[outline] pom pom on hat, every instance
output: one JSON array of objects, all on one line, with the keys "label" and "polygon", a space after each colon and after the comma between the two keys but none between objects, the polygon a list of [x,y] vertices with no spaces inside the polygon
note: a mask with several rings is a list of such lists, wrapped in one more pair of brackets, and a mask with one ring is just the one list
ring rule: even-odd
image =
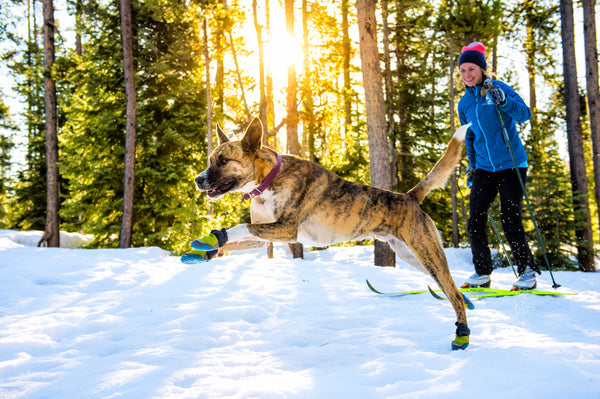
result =
[{"label": "pom pom on hat", "polygon": [[482,43],[478,42],[474,42],[462,48],[462,51],[458,62],[459,68],[462,63],[472,63],[477,65],[484,70],[488,69],[485,55],[486,51],[485,47]]}]

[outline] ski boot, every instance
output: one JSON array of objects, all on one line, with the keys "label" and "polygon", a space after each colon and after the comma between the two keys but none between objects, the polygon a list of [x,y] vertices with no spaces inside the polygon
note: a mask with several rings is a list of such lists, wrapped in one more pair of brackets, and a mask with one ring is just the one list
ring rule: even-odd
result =
[{"label": "ski boot", "polygon": [[513,291],[528,290],[532,290],[536,288],[537,284],[536,277],[536,272],[532,268],[528,266],[525,270],[513,284],[513,288],[510,290]]},{"label": "ski boot", "polygon": [[466,280],[459,288],[489,288],[491,284],[491,279],[490,275],[480,275],[475,273]]}]

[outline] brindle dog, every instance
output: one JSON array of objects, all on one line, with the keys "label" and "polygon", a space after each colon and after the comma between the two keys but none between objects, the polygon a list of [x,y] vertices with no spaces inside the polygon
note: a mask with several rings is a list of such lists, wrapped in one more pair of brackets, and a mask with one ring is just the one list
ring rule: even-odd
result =
[{"label": "brindle dog", "polygon": [[[452,138],[444,154],[426,177],[407,193],[396,193],[344,180],[313,162],[288,155],[279,156],[274,150],[262,146],[262,125],[258,119],[253,119],[241,140],[231,142],[218,126],[219,145],[210,156],[208,168],[195,179],[197,187],[214,200],[231,191],[241,191],[251,197],[251,223],[239,225],[227,230],[228,242],[219,251],[225,251],[250,247],[240,242],[266,243],[270,241],[291,243],[298,242],[312,246],[324,246],[341,242],[371,238],[387,242],[402,260],[430,275],[437,283],[451,302],[457,317],[456,339],[453,343],[453,349],[464,349],[468,344],[469,331],[463,299],[451,276],[439,234],[432,220],[419,206],[422,201],[432,189],[443,187],[461,158],[467,125],[461,127]],[[258,191],[254,191],[262,182],[269,186]]]}]

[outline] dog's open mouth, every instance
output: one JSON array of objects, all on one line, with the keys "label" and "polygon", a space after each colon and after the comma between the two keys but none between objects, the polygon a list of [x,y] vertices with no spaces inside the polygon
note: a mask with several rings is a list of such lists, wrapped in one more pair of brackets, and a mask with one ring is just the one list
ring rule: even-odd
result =
[{"label": "dog's open mouth", "polygon": [[213,198],[218,197],[230,191],[235,187],[236,183],[236,181],[230,181],[216,188],[208,190],[206,190],[207,194],[210,198]]}]

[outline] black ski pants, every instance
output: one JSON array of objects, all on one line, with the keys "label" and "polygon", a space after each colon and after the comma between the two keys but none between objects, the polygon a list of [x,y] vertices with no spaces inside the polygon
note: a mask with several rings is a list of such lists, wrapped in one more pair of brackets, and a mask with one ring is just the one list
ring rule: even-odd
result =
[{"label": "black ski pants", "polygon": [[[514,168],[495,172],[490,172],[479,169],[474,172],[473,183],[470,194],[470,216],[468,222],[468,231],[471,243],[472,255],[476,273],[480,275],[488,275],[492,273],[493,269],[490,250],[488,244],[487,226],[488,210],[498,194],[500,195],[501,221],[505,236],[510,246],[515,261],[518,266],[519,276],[528,266],[539,272],[527,241],[522,221],[522,206],[524,193]],[[527,168],[518,168],[524,183],[526,182]]]}]

